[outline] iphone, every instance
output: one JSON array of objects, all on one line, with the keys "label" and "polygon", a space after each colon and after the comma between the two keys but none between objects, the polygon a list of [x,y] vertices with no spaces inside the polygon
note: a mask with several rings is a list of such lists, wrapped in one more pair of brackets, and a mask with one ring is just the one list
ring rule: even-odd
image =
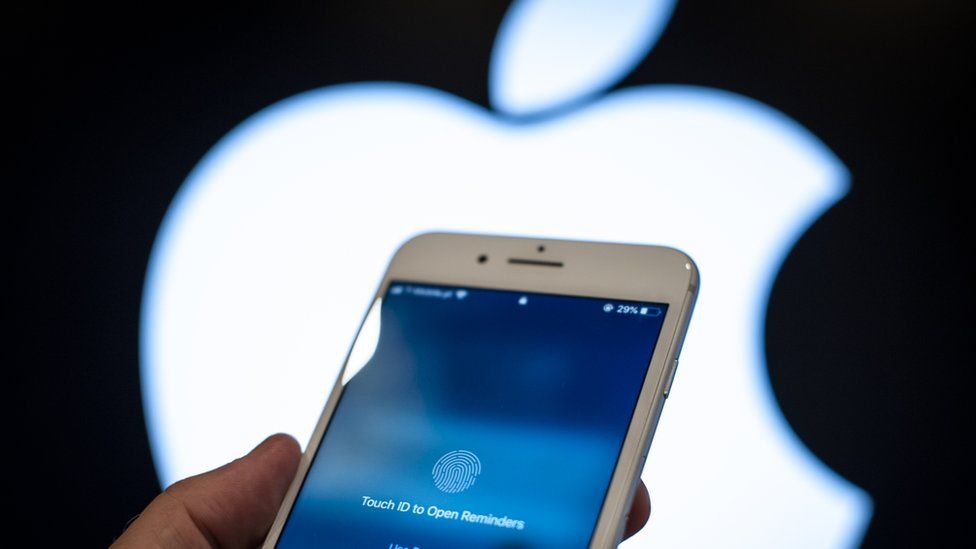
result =
[{"label": "iphone", "polygon": [[469,234],[429,233],[411,238],[396,251],[367,312],[266,541],[265,547],[343,547],[383,549],[613,547],[619,542],[651,440],[673,380],[699,286],[698,268],[686,254],[668,247]]}]

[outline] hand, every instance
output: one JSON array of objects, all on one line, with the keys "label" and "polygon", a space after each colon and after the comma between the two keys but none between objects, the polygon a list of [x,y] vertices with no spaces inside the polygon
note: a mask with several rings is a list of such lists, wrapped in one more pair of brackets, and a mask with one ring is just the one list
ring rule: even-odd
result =
[{"label": "hand", "polygon": [[[245,456],[219,468],[175,483],[154,499],[144,511],[112,546],[117,549],[154,547],[160,549],[194,547],[258,547],[266,535],[297,469],[301,453],[299,446],[292,437],[278,434],[270,437]],[[627,522],[625,538],[631,536],[644,526],[650,514],[650,501],[646,487],[641,482]]]}]

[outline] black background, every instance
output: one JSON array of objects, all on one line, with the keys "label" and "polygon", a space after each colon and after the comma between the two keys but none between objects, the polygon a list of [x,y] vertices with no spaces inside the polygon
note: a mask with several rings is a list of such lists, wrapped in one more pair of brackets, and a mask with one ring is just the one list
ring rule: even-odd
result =
[{"label": "black background", "polygon": [[[102,546],[158,492],[142,415],[138,363],[138,320],[142,284],[151,244],[168,203],[191,168],[220,137],[258,109],[301,91],[340,82],[390,80],[420,83],[487,105],[487,69],[492,42],[507,1],[347,1],[266,4],[257,7],[156,4],[141,8],[41,5],[7,6],[3,24],[7,132],[13,167],[4,177],[7,247],[5,310],[14,324],[6,363],[11,466],[8,499],[17,505],[11,530],[35,536],[40,545]],[[973,2],[893,1],[712,2],[681,0],[663,36],[645,61],[619,87],[653,83],[687,83],[735,91],[785,112],[829,145],[853,173],[852,191],[805,234],[779,274],[768,310],[766,336],[771,380],[788,419],[806,443],[833,468],[870,492],[877,504],[866,545],[939,545],[961,533],[971,510],[970,456],[960,444],[970,436],[972,412],[964,408],[967,335],[971,338],[972,270],[963,263],[974,249],[963,224],[971,203],[963,197],[972,182]]]}]

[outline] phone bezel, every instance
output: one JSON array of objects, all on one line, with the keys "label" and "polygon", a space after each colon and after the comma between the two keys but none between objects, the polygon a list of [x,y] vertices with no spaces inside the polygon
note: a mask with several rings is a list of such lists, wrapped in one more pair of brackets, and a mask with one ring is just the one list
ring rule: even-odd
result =
[{"label": "phone bezel", "polygon": [[[668,310],[590,542],[590,547],[615,547],[622,537],[626,514],[629,509],[654,431],[660,416],[698,291],[699,277],[696,264],[684,253],[671,247],[455,233],[423,233],[404,242],[393,256],[367,311],[383,296],[392,280],[403,280],[436,285],[463,286],[661,303],[668,304]],[[263,546],[270,549],[276,545],[344,388],[342,382],[355,338],[303,455],[295,477],[287,492]]]}]

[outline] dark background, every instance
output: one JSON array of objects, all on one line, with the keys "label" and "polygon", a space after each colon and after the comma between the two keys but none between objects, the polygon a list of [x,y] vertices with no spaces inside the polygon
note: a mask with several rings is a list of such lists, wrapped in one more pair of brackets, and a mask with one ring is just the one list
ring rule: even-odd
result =
[{"label": "dark background", "polygon": [[[8,496],[18,510],[10,524],[48,546],[104,546],[158,491],[142,415],[138,363],[138,319],[143,278],[154,234],[174,193],[192,167],[221,136],[262,107],[301,91],[345,81],[392,80],[426,84],[486,106],[489,51],[507,2],[500,0],[398,2],[387,0],[266,4],[259,7],[152,4],[139,9],[32,3],[5,7],[2,38],[8,147],[14,169],[4,176],[7,251],[5,308],[13,322],[6,384],[12,480]],[[877,505],[867,545],[943,545],[961,533],[971,507],[970,455],[960,446],[971,434],[972,411],[963,409],[971,320],[973,271],[962,263],[974,248],[962,225],[970,204],[962,194],[971,183],[974,3],[966,1],[879,1],[823,0],[748,2],[681,0],[669,26],[646,60],[619,87],[652,83],[688,83],[735,91],[782,110],[827,143],[853,172],[852,191],[813,226],[794,249],[774,286],[766,329],[770,375],[786,416],[805,442],[833,468],[870,492]]]}]

